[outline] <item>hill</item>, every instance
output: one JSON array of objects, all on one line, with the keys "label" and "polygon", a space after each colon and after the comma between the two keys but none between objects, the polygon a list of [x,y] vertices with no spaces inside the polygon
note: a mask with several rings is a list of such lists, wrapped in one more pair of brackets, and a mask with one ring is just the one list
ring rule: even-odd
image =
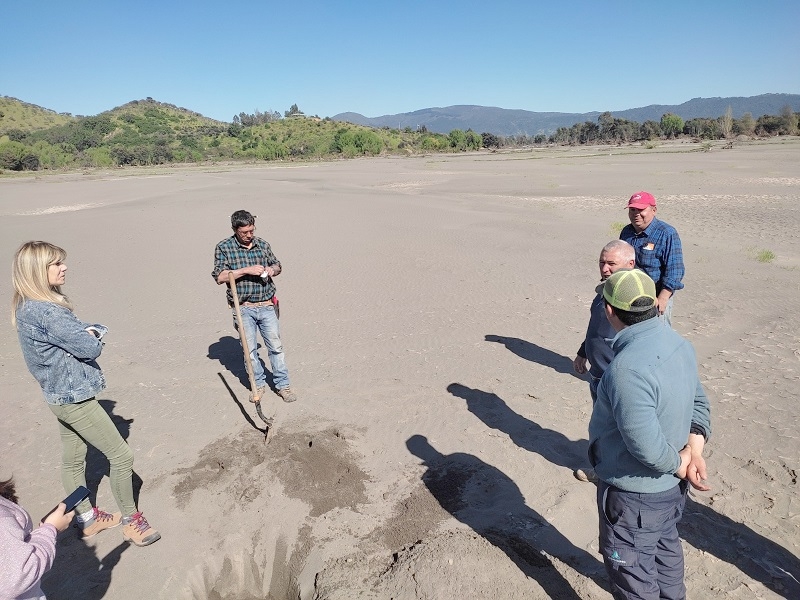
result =
[{"label": "hill", "polygon": [[[15,127],[0,135],[0,174],[5,170],[13,171],[93,167],[136,166],[172,163],[196,163],[201,161],[311,159],[387,154],[412,154],[417,152],[478,150],[483,141],[478,134],[460,135],[453,139],[441,134],[378,129],[302,115],[284,119],[274,115],[240,113],[232,123],[223,123],[184,108],[148,99],[133,101],[94,116],[65,118],[65,122],[44,128],[34,128],[30,119],[24,123],[15,119]],[[15,115],[21,111],[21,101],[11,100]]]},{"label": "hill", "polygon": [[11,130],[32,131],[65,124],[76,119],[71,115],[60,113],[7,96],[0,96],[0,137]]},{"label": "hill", "polygon": [[[583,113],[536,112],[523,110],[469,105],[457,105],[441,108],[428,108],[410,112],[369,118],[357,113],[348,112],[335,115],[332,119],[366,126],[417,129],[423,126],[432,132],[447,133],[455,129],[485,132],[503,136],[551,134],[561,127],[571,127],[574,123],[595,122],[603,111]],[[679,105],[653,105],[609,112],[615,117],[640,122],[659,121],[665,113],[675,114],[686,120],[697,118],[716,118],[723,115],[730,105],[735,119],[748,112],[754,117],[779,114],[782,108],[788,105],[796,112],[800,112],[800,94],[765,94],[752,97],[696,98]]]},{"label": "hill", "polygon": [[[61,114],[11,98],[4,98],[2,117],[7,129],[0,131],[0,173],[12,171],[146,165],[236,160],[288,160],[464,151],[549,144],[623,143],[648,142],[684,135],[709,140],[743,136],[795,135],[798,130],[797,116],[790,111],[780,116],[710,117],[694,117],[725,112],[730,105],[735,115],[765,111],[778,114],[787,105],[800,109],[800,96],[777,94],[748,98],[695,99],[678,106],[656,105],[612,113],[545,113],[474,106],[425,109],[401,115],[371,119],[347,112],[345,122],[306,116],[298,111],[283,118],[277,113],[238,114],[231,124],[214,120],[193,111],[151,99],[136,100],[91,117]],[[686,116],[685,124],[678,115],[662,123],[657,122],[668,112]],[[524,133],[556,130],[552,135]],[[491,133],[498,131],[516,132],[512,135]]]}]

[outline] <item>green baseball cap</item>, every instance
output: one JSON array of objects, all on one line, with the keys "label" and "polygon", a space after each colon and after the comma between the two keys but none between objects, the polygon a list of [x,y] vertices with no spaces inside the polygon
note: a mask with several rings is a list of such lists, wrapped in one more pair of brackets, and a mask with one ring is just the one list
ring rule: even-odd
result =
[{"label": "green baseball cap", "polygon": [[[611,306],[627,312],[640,313],[651,309],[656,304],[656,290],[654,281],[643,271],[639,269],[620,269],[611,275],[606,281],[603,287],[603,297]],[[651,301],[643,306],[633,306],[634,302],[642,297]]]}]

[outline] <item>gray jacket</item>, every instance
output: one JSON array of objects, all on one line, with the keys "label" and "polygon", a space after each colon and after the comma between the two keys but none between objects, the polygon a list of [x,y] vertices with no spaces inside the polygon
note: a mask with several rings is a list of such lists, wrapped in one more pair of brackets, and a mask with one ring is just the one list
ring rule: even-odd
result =
[{"label": "gray jacket", "polygon": [[16,311],[17,329],[23,355],[29,370],[40,385],[47,403],[55,405],[72,404],[89,399],[105,388],[105,380],[99,366],[95,360],[101,353],[103,342],[85,329],[92,324],[82,322],[67,308],[51,302],[27,300]]},{"label": "gray jacket", "polygon": [[710,410],[709,403],[698,377],[696,358],[692,345],[654,316],[653,318],[625,328],[616,335],[612,342],[615,357],[605,371],[600,382],[589,426],[589,458],[599,478],[622,490],[641,493],[665,492],[680,482],[673,474],[680,465],[679,452],[687,442],[692,423],[700,427],[707,438],[711,433]]}]

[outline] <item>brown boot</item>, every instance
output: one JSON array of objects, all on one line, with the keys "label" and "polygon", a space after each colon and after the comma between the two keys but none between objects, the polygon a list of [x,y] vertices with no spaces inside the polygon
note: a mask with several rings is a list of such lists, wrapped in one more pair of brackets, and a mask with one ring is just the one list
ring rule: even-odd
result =
[{"label": "brown boot", "polygon": [[121,513],[115,513],[111,514],[97,508],[98,507],[93,507],[94,517],[91,524],[82,528],[82,535],[83,539],[92,537],[104,530],[116,527],[120,525],[122,516]]},{"label": "brown boot", "polygon": [[276,392],[285,402],[290,403],[296,401],[297,397],[293,390],[289,387],[280,389]]},{"label": "brown boot", "polygon": [[141,512],[137,512],[130,517],[125,519],[122,532],[124,540],[131,542],[138,546],[147,546],[159,540],[161,536],[156,530],[151,527]]}]

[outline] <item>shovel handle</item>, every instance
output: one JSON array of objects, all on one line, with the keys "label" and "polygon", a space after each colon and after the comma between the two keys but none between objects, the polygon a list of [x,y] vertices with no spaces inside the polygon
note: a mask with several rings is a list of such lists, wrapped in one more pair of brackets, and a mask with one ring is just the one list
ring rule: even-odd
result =
[{"label": "shovel handle", "polygon": [[[238,294],[236,288],[236,281],[233,272],[229,271],[228,277],[233,300],[238,327],[239,335],[244,355],[244,360],[249,380],[251,392],[254,398],[257,391],[248,344],[244,330]],[[260,401],[260,397],[256,400]]]}]

